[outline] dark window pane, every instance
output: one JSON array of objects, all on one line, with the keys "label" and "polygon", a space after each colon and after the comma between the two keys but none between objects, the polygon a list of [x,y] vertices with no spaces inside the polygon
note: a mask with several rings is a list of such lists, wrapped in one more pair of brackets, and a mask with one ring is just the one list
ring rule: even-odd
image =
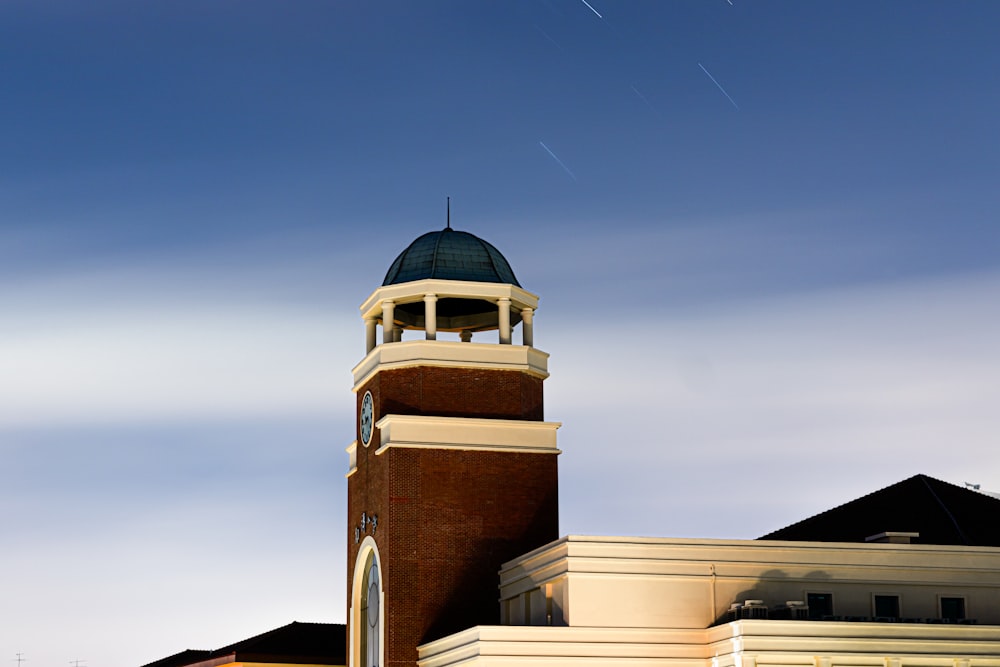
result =
[{"label": "dark window pane", "polygon": [[874,595],[874,604],[875,608],[874,613],[875,617],[880,617],[899,618],[899,597],[886,595]]},{"label": "dark window pane", "polygon": [[959,620],[965,618],[965,611],[964,598],[948,597],[941,597],[941,617],[944,619]]},{"label": "dark window pane", "polygon": [[809,610],[809,617],[812,619],[819,619],[825,616],[832,615],[833,611],[832,604],[832,594],[808,593],[806,599]]}]

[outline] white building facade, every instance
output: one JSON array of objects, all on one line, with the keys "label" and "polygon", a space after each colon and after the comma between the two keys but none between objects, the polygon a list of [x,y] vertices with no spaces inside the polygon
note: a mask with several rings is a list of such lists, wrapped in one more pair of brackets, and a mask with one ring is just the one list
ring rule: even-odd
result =
[{"label": "white building facade", "polygon": [[1000,548],[945,545],[592,537],[568,536],[506,564],[499,574],[499,600],[505,625],[473,628],[419,647],[420,667],[478,666],[667,665],[698,667],[754,667],[758,665],[802,665],[825,667],[865,665],[947,667],[1000,666]]}]

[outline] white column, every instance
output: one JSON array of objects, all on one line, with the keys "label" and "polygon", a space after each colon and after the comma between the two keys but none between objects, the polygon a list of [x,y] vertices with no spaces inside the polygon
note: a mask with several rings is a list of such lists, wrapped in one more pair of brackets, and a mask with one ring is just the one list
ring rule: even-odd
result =
[{"label": "white column", "polygon": [[533,309],[529,308],[525,308],[521,310],[522,326],[522,344],[526,346],[533,346]]},{"label": "white column", "polygon": [[425,312],[425,324],[426,340],[436,340],[437,325],[436,316],[436,304],[438,297],[434,294],[425,294],[424,298]]},{"label": "white column", "polygon": [[372,351],[376,347],[377,320],[374,318],[365,318],[366,344],[366,354]]},{"label": "white column", "polygon": [[510,299],[507,297],[500,297],[498,300],[499,330],[499,340],[500,344],[511,344],[510,306]]},{"label": "white column", "polygon": [[389,343],[394,342],[394,302],[391,300],[386,300],[382,302],[382,315],[383,337],[383,343]]}]

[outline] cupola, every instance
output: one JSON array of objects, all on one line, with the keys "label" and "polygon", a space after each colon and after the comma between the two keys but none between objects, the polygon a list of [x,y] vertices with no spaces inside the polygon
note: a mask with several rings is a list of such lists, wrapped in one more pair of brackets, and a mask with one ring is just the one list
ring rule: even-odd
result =
[{"label": "cupola", "polygon": [[531,347],[533,343],[533,314],[539,298],[520,286],[508,261],[496,247],[471,233],[452,229],[450,225],[444,229],[423,234],[407,246],[390,265],[382,285],[362,304],[361,309],[366,326],[366,354],[377,346],[377,326],[383,326],[382,344],[401,342],[404,330],[423,330],[425,340],[436,340],[438,331],[459,333],[461,342],[471,342],[473,333],[497,330],[500,345],[511,345],[513,329],[520,323],[522,345]]}]

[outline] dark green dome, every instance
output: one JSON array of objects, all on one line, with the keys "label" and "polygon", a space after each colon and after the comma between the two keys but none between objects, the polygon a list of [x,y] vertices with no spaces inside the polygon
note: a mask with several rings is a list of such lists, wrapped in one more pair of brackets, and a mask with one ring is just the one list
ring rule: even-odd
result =
[{"label": "dark green dome", "polygon": [[437,279],[511,284],[520,287],[508,262],[493,245],[469,233],[448,228],[424,234],[411,243],[392,263],[382,284],[389,285],[427,279]]}]

